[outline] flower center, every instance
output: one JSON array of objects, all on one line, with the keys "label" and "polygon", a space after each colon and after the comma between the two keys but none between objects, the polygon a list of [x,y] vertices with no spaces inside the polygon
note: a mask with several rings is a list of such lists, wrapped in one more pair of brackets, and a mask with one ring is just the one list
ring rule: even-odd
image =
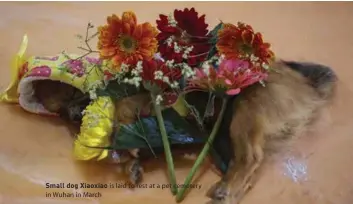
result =
[{"label": "flower center", "polygon": [[132,53],[136,51],[137,45],[137,41],[133,38],[132,37],[127,35],[123,35],[118,38],[118,43],[120,50],[128,53]]},{"label": "flower center", "polygon": [[251,45],[245,43],[241,43],[243,44],[240,44],[238,48],[239,48],[240,51],[244,54],[249,54],[249,55],[253,53],[253,49]]}]

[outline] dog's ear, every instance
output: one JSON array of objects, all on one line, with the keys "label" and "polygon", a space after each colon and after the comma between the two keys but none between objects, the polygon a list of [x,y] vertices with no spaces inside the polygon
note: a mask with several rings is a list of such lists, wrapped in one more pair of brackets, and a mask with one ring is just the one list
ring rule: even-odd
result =
[{"label": "dog's ear", "polygon": [[310,80],[312,84],[315,88],[320,87],[320,86],[325,84],[334,82],[337,80],[337,76],[331,68],[327,66],[315,63],[303,62],[287,61],[283,61],[284,64],[293,70],[297,71],[298,72]]},{"label": "dog's ear", "polygon": [[337,80],[337,76],[334,71],[330,67],[323,65],[315,63],[304,62],[284,61],[282,61],[286,66],[295,71],[299,73],[308,79],[311,86],[313,86],[320,95],[320,96],[324,98],[328,98],[334,95],[336,82]]}]

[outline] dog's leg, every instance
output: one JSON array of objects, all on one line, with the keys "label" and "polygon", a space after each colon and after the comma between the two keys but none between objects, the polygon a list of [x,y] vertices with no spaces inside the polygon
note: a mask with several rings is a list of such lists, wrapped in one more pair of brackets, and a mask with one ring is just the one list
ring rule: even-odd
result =
[{"label": "dog's leg", "polygon": [[255,174],[258,169],[261,165],[263,160],[263,150],[262,146],[256,144],[252,147],[253,149],[252,156],[254,157],[247,161],[247,164],[246,164],[238,170],[238,175],[236,175],[228,185],[230,186],[230,194],[232,194],[228,196],[228,200],[233,204],[239,203],[243,197],[251,187],[253,185],[254,181]]},{"label": "dog's leg", "polygon": [[230,165],[226,175],[218,182],[208,191],[207,196],[213,199],[213,203],[220,203],[224,204],[227,203],[236,204],[242,199],[245,194],[252,186],[254,181],[253,177],[259,167],[262,163],[263,159],[263,150],[261,146],[255,145],[248,151],[249,155],[249,159],[245,162],[238,162]]},{"label": "dog's leg", "polygon": [[128,176],[129,180],[130,183],[134,185],[141,183],[141,182],[143,178],[143,169],[140,163],[140,159],[136,157],[126,150],[124,151],[120,151],[119,153],[113,150],[114,151],[110,151],[108,158],[110,162],[114,163],[118,165],[121,165],[124,175]]},{"label": "dog's leg", "polygon": [[264,134],[261,121],[260,122],[261,117],[251,119],[255,122],[249,124],[248,129],[240,128],[238,127],[243,124],[237,124],[237,118],[233,119],[231,126],[231,136],[235,152],[235,156],[231,162],[227,171],[223,178],[218,182],[208,191],[207,196],[213,199],[210,203],[220,203],[224,204],[227,203],[235,204],[239,202],[252,185],[254,175],[256,171],[260,166],[264,157],[263,149],[264,141]]},{"label": "dog's leg", "polygon": [[140,163],[139,159],[135,158],[130,160],[125,164],[125,174],[129,176],[129,180],[131,184],[135,185],[141,183],[143,179],[143,169]]}]

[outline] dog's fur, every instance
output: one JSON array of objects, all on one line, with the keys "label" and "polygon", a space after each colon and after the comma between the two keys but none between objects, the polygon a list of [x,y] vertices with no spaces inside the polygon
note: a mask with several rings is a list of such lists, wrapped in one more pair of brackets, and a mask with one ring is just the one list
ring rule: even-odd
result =
[{"label": "dog's fur", "polygon": [[80,123],[82,118],[82,112],[90,102],[90,99],[88,95],[83,93],[76,88],[68,84],[59,81],[47,80],[39,80],[33,82],[34,92],[35,99],[42,104],[45,109],[53,113],[59,114],[63,119],[76,123]]},{"label": "dog's fur", "polygon": [[[267,154],[265,149],[271,146],[279,139],[289,138],[301,131],[311,122],[317,118],[320,109],[330,101],[334,96],[336,84],[336,77],[334,73],[330,68],[316,64],[307,63],[283,62],[277,62],[272,66],[274,70],[269,75],[265,87],[259,84],[256,84],[244,90],[236,97],[231,101],[230,110],[225,110],[232,114],[229,121],[223,121],[223,125],[228,127],[230,140],[232,145],[233,155],[230,159],[229,167],[223,178],[208,191],[207,196],[213,199],[210,203],[222,203],[237,204],[253,184],[255,175]],[[218,135],[219,141],[228,136]]]}]

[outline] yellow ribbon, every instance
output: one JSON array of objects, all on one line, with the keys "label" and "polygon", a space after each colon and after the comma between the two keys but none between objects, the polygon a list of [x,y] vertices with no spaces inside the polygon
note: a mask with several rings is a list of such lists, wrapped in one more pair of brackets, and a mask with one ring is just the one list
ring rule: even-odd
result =
[{"label": "yellow ribbon", "polygon": [[26,34],[23,37],[23,39],[18,52],[12,59],[11,64],[11,81],[9,87],[4,91],[6,92],[1,93],[0,97],[0,101],[3,102],[14,103],[18,103],[18,95],[17,90],[19,82],[19,73],[22,66],[25,62],[25,58],[24,55],[28,45],[28,38]]}]

